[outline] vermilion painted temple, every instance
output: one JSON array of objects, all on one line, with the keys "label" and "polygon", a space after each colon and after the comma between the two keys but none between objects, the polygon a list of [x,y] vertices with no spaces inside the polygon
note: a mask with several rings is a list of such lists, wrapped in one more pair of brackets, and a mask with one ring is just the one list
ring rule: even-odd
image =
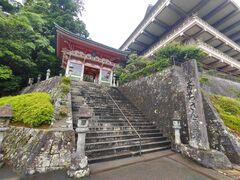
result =
[{"label": "vermilion painted temple", "polygon": [[68,31],[57,25],[55,25],[57,32],[57,55],[62,61],[62,67],[67,70],[65,76],[70,76],[73,78],[81,80],[85,80],[101,84],[103,83],[105,84],[112,85],[113,81],[113,70],[117,64],[118,64],[122,61],[126,60],[126,56],[127,56],[126,52],[121,51],[107,46],[91,40],[87,39]]}]

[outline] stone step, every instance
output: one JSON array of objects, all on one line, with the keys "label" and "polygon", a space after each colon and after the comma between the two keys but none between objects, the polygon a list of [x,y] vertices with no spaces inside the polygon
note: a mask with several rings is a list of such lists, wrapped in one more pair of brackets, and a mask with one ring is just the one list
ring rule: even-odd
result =
[{"label": "stone step", "polygon": [[[124,135],[116,135],[104,136],[100,136],[88,137],[87,135],[86,142],[90,142],[109,141],[119,140],[126,139],[138,138],[137,134],[128,134]],[[139,135],[143,138],[148,137],[163,137],[162,133],[156,132],[158,133],[142,133]]]},{"label": "stone step", "polygon": [[[118,121],[105,122],[103,121],[104,122],[96,121],[91,121],[90,124],[90,126],[108,127],[114,126],[112,127],[119,126],[129,126],[130,124],[126,121],[120,121],[122,122]],[[158,127],[154,124],[149,122],[130,122],[132,126],[136,127],[139,126],[145,126],[150,127],[154,126],[155,128]]]},{"label": "stone step", "polygon": [[[94,124],[96,126],[102,126],[106,127],[107,125],[107,127],[112,126],[121,126],[128,125],[130,124],[126,121],[118,122],[120,121],[105,122],[95,121],[97,122],[92,122],[92,124]],[[132,122],[134,123],[130,123],[134,126],[157,126],[153,124],[154,123],[146,122]]]},{"label": "stone step", "polygon": [[[127,126],[91,126],[89,127],[90,131],[104,131],[115,130],[113,131],[120,130],[129,130],[134,129],[129,125]],[[149,126],[133,126],[137,131],[143,129],[153,129],[157,127],[153,125]]]},{"label": "stone step", "polygon": [[[96,118],[96,116],[92,119],[94,120],[104,122],[102,121],[107,121],[105,122],[114,120],[119,121],[126,121],[126,119],[122,116],[99,116],[101,117],[97,116]],[[129,116],[127,117],[130,122],[148,122],[150,121],[144,119],[144,118]]]},{"label": "stone step", "polygon": [[106,112],[98,113],[94,112],[94,116],[99,116],[104,117],[105,116],[110,117],[108,116],[119,117],[124,117],[125,114],[126,117],[139,118],[146,118],[142,115],[140,114],[136,115],[138,114],[129,113],[125,113],[121,114],[123,113],[110,112]]},{"label": "stone step", "polygon": [[[115,160],[117,159],[130,157],[135,156],[140,154],[140,152],[138,151],[128,151],[126,152],[125,152],[114,154],[103,156],[93,158],[89,158],[88,161],[90,164],[97,163],[105,161]],[[152,152],[164,150],[169,149],[172,147],[170,146],[164,146],[162,147],[161,147],[145,149],[142,150],[141,153],[144,154]]]},{"label": "stone step", "polygon": [[[111,130],[105,131],[93,131],[93,130],[87,133],[88,138],[89,137],[102,136],[117,135],[123,135],[132,134],[136,134],[136,132],[134,130],[130,129],[128,130],[117,130],[109,131]],[[156,133],[159,132],[157,133],[161,132],[157,129],[141,129],[137,131],[139,134],[146,133]]]},{"label": "stone step", "polygon": [[[108,108],[110,109],[105,109],[99,110],[93,109],[93,110],[95,114],[100,113],[110,113],[121,114],[121,113],[118,109],[114,108],[115,109],[110,108],[112,109]],[[135,115],[135,114],[139,115],[144,116],[141,112],[137,111],[125,110],[124,111],[121,109],[124,114],[128,114]]]},{"label": "stone step", "polygon": [[[98,149],[86,150],[86,155],[90,158],[95,158],[100,156],[107,155],[116,154],[120,152],[120,153],[125,151],[138,151],[139,149],[139,143],[135,143],[137,144],[132,144],[121,146],[115,146],[106,148]],[[166,140],[163,141],[142,143],[142,150],[147,149],[162,147],[169,147],[170,143],[170,141]]]},{"label": "stone step", "polygon": [[[93,117],[91,122],[94,123],[127,123],[127,120],[125,118],[121,118],[115,119],[107,118],[103,119],[95,117],[94,119]],[[133,123],[138,124],[136,123],[142,124],[146,123],[147,124],[153,124],[154,126],[154,123],[143,119],[134,119],[134,120],[130,118],[128,118],[131,124],[135,124]],[[77,116],[76,117],[78,116],[74,114],[73,116]]]},{"label": "stone step", "polygon": [[[128,139],[114,140],[102,141],[90,142],[86,143],[86,148],[88,149],[92,149],[91,145],[92,146],[94,147],[92,148],[96,148],[93,146],[101,145],[116,146],[116,145],[120,146],[120,144],[128,143],[135,142],[133,143],[137,142],[137,144],[140,140],[138,137],[137,138],[133,138],[129,139],[128,137]],[[142,136],[141,141],[144,143],[151,142],[161,141],[166,140],[166,137],[160,136],[162,137],[143,137]]]}]

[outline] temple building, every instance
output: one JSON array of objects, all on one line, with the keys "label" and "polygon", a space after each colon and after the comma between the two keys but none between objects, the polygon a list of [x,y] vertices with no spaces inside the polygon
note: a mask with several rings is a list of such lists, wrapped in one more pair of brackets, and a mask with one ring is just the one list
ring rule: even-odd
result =
[{"label": "temple building", "polygon": [[152,57],[156,51],[168,43],[175,41],[179,41],[183,43],[194,43],[208,55],[202,61],[206,69],[213,69],[234,75],[240,75],[240,8],[234,0],[160,0],[153,6],[149,6],[149,7],[144,18],[119,49],[123,51],[130,51],[135,52],[146,57]]},{"label": "temple building", "polygon": [[78,35],[68,31],[57,25],[55,25],[57,33],[56,39],[57,41],[57,47],[56,51],[57,55],[62,61],[62,66],[65,70],[65,75],[74,78],[78,80],[83,80],[97,83],[102,84],[113,85],[113,71],[117,64],[118,64],[126,59],[127,53],[107,46],[88,39],[82,37]]}]

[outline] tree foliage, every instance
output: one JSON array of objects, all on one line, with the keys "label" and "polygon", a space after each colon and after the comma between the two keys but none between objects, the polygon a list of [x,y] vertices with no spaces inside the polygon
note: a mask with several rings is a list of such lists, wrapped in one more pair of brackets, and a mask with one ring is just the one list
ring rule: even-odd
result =
[{"label": "tree foliage", "polygon": [[60,61],[55,54],[55,33],[54,22],[67,29],[84,37],[88,37],[88,33],[84,24],[79,17],[83,9],[83,0],[27,0],[24,6],[14,7],[2,0],[0,0],[0,5],[4,5],[3,10],[11,14],[7,16],[1,10],[0,12],[0,73],[6,71],[9,75],[11,71],[11,76],[6,75],[5,79],[0,77],[0,96],[18,91],[21,87],[26,85],[29,77],[36,77],[40,74],[44,77],[47,69],[51,69],[51,75],[58,75],[61,69],[60,65]]}]

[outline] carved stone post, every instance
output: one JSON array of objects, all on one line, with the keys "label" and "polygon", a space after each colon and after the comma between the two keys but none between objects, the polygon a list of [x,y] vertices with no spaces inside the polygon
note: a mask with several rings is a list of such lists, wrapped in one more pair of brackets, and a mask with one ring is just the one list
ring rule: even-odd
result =
[{"label": "carved stone post", "polygon": [[90,172],[90,170],[88,164],[88,159],[86,155],[85,154],[85,144],[86,134],[89,130],[88,125],[89,127],[89,121],[92,117],[93,113],[92,109],[90,109],[87,105],[83,105],[79,110],[78,124],[76,130],[75,130],[78,135],[77,144],[77,148],[72,158],[71,166],[67,173],[69,177],[76,178],[81,178],[87,176],[89,176]]},{"label": "carved stone post", "polygon": [[6,132],[8,129],[9,122],[13,115],[11,106],[9,105],[4,106],[0,107],[0,168],[3,164],[3,156],[2,143],[5,136]]},{"label": "carved stone post", "polygon": [[38,84],[41,80],[41,74],[39,74],[37,78],[37,82]]},{"label": "carved stone post", "polygon": [[47,81],[50,77],[50,71],[51,73],[50,69],[48,69],[46,75],[46,79]]},{"label": "carved stone post", "polygon": [[181,120],[179,115],[175,110],[173,120],[173,126],[175,138],[175,142],[173,143],[177,144],[181,144],[181,138],[180,131],[181,127],[181,123],[180,119]]},{"label": "carved stone post", "polygon": [[116,74],[114,74],[113,77],[113,85],[111,86],[116,87]]},{"label": "carved stone post", "polygon": [[32,86],[33,82],[33,78],[29,78],[28,82],[29,86]]}]

